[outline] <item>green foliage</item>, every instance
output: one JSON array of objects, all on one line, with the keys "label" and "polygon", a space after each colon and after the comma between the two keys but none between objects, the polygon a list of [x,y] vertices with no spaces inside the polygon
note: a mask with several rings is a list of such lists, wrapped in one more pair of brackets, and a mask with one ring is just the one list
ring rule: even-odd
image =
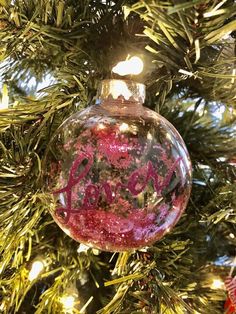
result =
[{"label": "green foliage", "polygon": [[235,3],[232,1],[210,1],[187,1],[189,2],[176,1],[138,2],[126,10],[138,13],[145,22],[144,34],[151,39],[151,43],[146,46],[147,50],[154,54],[154,62],[156,66],[156,74],[152,76],[152,80],[155,85],[156,92],[160,94],[160,98],[163,102],[169,90],[169,86],[172,81],[180,83],[180,86],[189,88],[188,95],[204,97],[207,100],[211,100],[222,101],[229,104],[235,103],[233,91],[235,87],[235,74],[233,70],[235,67],[234,39],[229,37],[230,33],[236,30],[235,11]]},{"label": "green foliage", "polygon": [[[8,85],[11,102],[11,109],[0,109],[0,282],[0,308],[3,313],[61,313],[65,310],[60,300],[65,294],[77,291],[79,302],[75,307],[74,313],[105,313],[133,314],[142,313],[200,313],[221,314],[225,291],[211,289],[212,279],[215,275],[225,277],[229,271],[227,265],[216,266],[216,260],[221,256],[234,256],[235,239],[229,235],[235,234],[235,192],[236,169],[232,162],[236,151],[235,117],[229,113],[235,109],[235,42],[231,33],[236,30],[234,1],[229,0],[223,1],[153,1],[47,0],[0,0],[0,59],[2,63],[2,81]],[[98,83],[103,78],[111,77],[111,67],[129,54],[142,56],[145,62],[145,74],[137,78],[147,84],[147,106],[158,111],[172,122],[184,138],[191,155],[194,174],[192,195],[186,212],[172,232],[153,246],[136,252],[111,254],[96,251],[78,252],[79,244],[69,238],[56,226],[48,212],[50,203],[43,191],[42,166],[45,150],[55,130],[67,116],[94,100]],[[43,80],[49,72],[56,81],[38,96],[31,93],[28,83],[33,76],[38,81]],[[227,106],[230,117],[219,123],[212,120],[211,109],[222,103]],[[37,258],[45,261],[44,271],[32,282],[28,277],[32,264]],[[203,114],[198,112],[201,104],[205,106]]]}]

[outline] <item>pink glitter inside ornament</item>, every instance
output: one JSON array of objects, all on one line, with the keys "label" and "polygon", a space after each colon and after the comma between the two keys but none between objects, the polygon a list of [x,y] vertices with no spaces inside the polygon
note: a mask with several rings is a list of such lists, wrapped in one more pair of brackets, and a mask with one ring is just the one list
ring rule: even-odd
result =
[{"label": "pink glitter inside ornament", "polygon": [[120,80],[107,80],[102,83],[100,94],[101,104],[92,106],[71,116],[60,126],[52,140],[47,155],[48,190],[53,196],[54,204],[51,213],[55,220],[66,233],[76,240],[90,246],[109,251],[122,251],[140,248],[150,245],[164,236],[177,223],[187,204],[191,188],[191,165],[188,153],[183,140],[173,126],[165,119],[156,113],[142,106],[145,94],[144,85],[130,81],[121,81],[127,92],[122,93],[117,97],[113,97],[113,92]]}]

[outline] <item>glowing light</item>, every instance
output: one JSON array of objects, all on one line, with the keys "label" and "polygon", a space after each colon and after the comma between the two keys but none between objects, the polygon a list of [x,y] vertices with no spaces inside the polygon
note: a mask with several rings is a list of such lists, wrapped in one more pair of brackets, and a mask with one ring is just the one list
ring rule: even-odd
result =
[{"label": "glowing light", "polygon": [[232,233],[230,233],[229,236],[232,240],[233,239],[235,238],[235,235]]},{"label": "glowing light", "polygon": [[65,311],[72,311],[74,307],[75,299],[75,297],[73,296],[64,296],[61,298],[61,302]]},{"label": "glowing light", "polygon": [[32,267],[29,273],[28,279],[31,281],[35,280],[43,270],[44,268],[44,263],[41,261],[35,261],[32,265]]},{"label": "glowing light", "polygon": [[77,251],[79,253],[83,252],[87,252],[89,250],[89,246],[85,245],[81,243],[78,248]]},{"label": "glowing light", "polygon": [[114,68],[113,66],[112,72],[113,72],[121,76],[130,75],[136,75],[140,74],[143,70],[143,62],[139,57],[133,56],[128,60],[119,62]]},{"label": "glowing light", "polygon": [[215,289],[213,290],[219,289],[223,289],[224,287],[224,282],[220,279],[213,279],[213,281],[211,285],[211,289]]},{"label": "glowing light", "polygon": [[3,311],[4,311],[5,307],[5,303],[3,301],[2,304],[0,306],[0,310]]},{"label": "glowing light", "polygon": [[8,89],[6,84],[3,84],[2,91],[2,99],[0,103],[0,109],[7,109],[9,105],[9,102]]},{"label": "glowing light", "polygon": [[95,255],[99,255],[100,253],[101,252],[97,249],[92,249],[93,254]]},{"label": "glowing light", "polygon": [[127,123],[123,123],[119,126],[119,130],[123,132],[130,130],[129,129],[129,125]]}]

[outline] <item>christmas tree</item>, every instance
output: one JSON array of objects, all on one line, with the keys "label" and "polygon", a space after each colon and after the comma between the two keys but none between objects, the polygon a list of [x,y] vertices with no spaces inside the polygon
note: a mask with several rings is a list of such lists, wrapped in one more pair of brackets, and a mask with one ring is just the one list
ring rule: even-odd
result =
[{"label": "christmas tree", "polygon": [[[1,249],[0,268],[0,313],[99,313],[155,313],[234,313],[233,305],[224,308],[228,293],[224,283],[228,275],[234,275],[236,187],[236,113],[236,57],[235,53],[236,23],[235,17],[236,5],[234,0],[201,0],[145,1],[123,0],[111,1],[107,0],[0,0],[0,33],[1,87],[0,118],[0,245]],[[159,113],[171,122],[182,136],[189,151],[193,169],[192,191],[187,208],[176,226],[160,240],[151,245],[139,249],[112,253],[88,247],[73,240],[60,229],[49,213],[50,201],[46,188],[43,164],[48,146],[56,130],[66,118],[96,101],[97,90],[101,80],[117,77],[111,70],[118,62],[137,56],[144,61],[144,71],[133,79],[146,85],[147,93],[145,106]]]}]

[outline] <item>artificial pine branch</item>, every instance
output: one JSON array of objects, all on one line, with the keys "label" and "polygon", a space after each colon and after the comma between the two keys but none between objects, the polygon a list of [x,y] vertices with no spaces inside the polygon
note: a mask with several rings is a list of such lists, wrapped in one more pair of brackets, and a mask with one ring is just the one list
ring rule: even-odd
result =
[{"label": "artificial pine branch", "polygon": [[[215,262],[219,256],[234,254],[235,240],[228,235],[235,234],[235,166],[229,164],[236,151],[234,119],[220,126],[214,123],[207,113],[216,105],[213,101],[235,107],[235,79],[232,75],[235,63],[234,47],[235,43],[230,34],[235,30],[235,5],[233,1],[135,1],[118,1],[115,5],[110,1],[25,1],[5,1],[0,1],[0,61],[6,61],[3,70],[3,79],[10,87],[12,108],[0,111],[0,244],[1,252],[0,267],[3,275],[0,280],[1,310],[6,313],[57,313],[63,310],[60,299],[75,281],[80,293],[80,309],[93,295],[93,299],[86,309],[87,313],[142,313],[183,313],[195,310],[199,313],[222,313],[222,302],[225,298],[224,292],[211,289],[212,276],[216,273],[228,275],[228,267],[216,267]],[[84,107],[94,98],[99,80],[110,75],[110,68],[118,61],[125,58],[129,52],[141,54],[150,64],[144,78],[148,88],[147,106],[158,110],[173,123],[184,137],[192,158],[194,172],[192,196],[188,207],[180,222],[171,233],[150,248],[135,252],[117,254],[113,257],[108,253],[94,254],[93,250],[77,253],[79,244],[68,238],[53,222],[48,212],[48,203],[41,174],[45,150],[56,128],[73,112]],[[55,83],[44,90],[40,97],[34,95],[28,96],[29,90],[24,87],[33,75],[39,82],[49,71],[55,79]],[[47,261],[46,269],[33,283],[28,280],[29,269],[38,255]],[[198,116],[199,96],[205,103],[206,113]],[[196,111],[186,110],[194,104]]]}]

